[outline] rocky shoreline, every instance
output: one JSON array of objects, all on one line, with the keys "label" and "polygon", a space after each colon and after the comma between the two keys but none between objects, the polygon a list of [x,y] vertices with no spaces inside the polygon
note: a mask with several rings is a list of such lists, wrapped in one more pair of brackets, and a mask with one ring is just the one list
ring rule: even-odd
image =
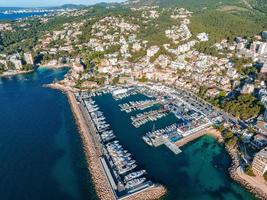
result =
[{"label": "rocky shoreline", "polygon": [[[267,196],[265,192],[264,192],[260,189],[252,186],[251,184],[241,177],[238,175],[237,171],[240,165],[239,159],[238,152],[236,148],[231,148],[227,146],[225,146],[226,151],[228,152],[231,158],[232,162],[231,166],[228,170],[231,178],[240,184],[253,194],[255,195],[255,197],[261,200],[266,200]],[[160,186],[153,187],[139,193],[135,195],[125,198],[125,199],[130,200],[150,200],[159,199],[163,197],[166,193],[166,188],[162,187],[164,186],[158,185]],[[99,175],[94,175],[94,171],[95,170],[90,167],[90,163],[92,163],[92,161],[88,156],[88,151],[92,151],[88,149],[87,150],[88,144],[87,142],[86,144],[86,138],[83,138],[83,134],[81,134],[82,136],[83,141],[85,142],[84,147],[85,152],[87,157],[87,161],[89,166],[89,170],[94,180],[94,177],[98,179]],[[221,135],[217,131],[215,132],[208,129],[209,130],[205,130],[205,134],[200,134],[199,138],[200,137],[206,134],[215,137],[218,141],[218,142],[223,143],[223,139]],[[68,88],[65,87],[60,84],[54,83],[56,84],[52,84],[46,85],[51,88],[58,89],[64,92],[66,92],[68,97],[70,93],[73,95],[70,91],[74,92]],[[101,191],[103,190],[103,187],[101,187],[94,181],[96,189],[97,193],[101,200],[102,199],[110,199],[108,198],[100,198],[104,196],[103,195]],[[184,145],[193,140],[197,138],[195,138],[187,141],[182,145]],[[106,177],[102,181],[107,183]],[[104,172],[104,171],[101,172],[102,176]],[[71,106],[73,106],[71,102],[70,101]],[[80,132],[82,133],[82,131],[80,128]],[[99,170],[99,166],[97,170]],[[96,159],[99,160],[99,158]],[[78,123],[77,119],[76,120]]]},{"label": "rocky shoreline", "polygon": [[25,74],[33,72],[35,70],[29,70],[27,71],[17,71],[5,72],[2,74],[0,74],[0,77],[7,77],[21,74]]},{"label": "rocky shoreline", "polygon": [[253,194],[255,195],[255,197],[261,200],[266,200],[267,198],[267,191],[263,191],[259,188],[253,186],[247,181],[240,176],[239,177],[238,170],[238,169],[240,166],[238,151],[235,147],[233,148],[227,147],[229,146],[225,146],[225,148],[231,157],[232,163],[229,169],[228,170],[231,177],[234,180],[243,186],[249,191]]},{"label": "rocky shoreline", "polygon": [[[60,90],[66,94],[77,124],[83,143],[83,148],[85,153],[89,171],[93,181],[97,195],[101,200],[114,200],[115,198],[113,191],[106,176],[103,168],[101,164],[99,155],[97,153],[97,147],[95,147],[94,143],[90,135],[91,133],[78,105],[73,93],[74,91],[69,88],[56,83],[52,84],[45,85],[45,87],[49,87],[51,88]],[[162,198],[167,192],[166,188],[161,185],[154,185],[154,186],[135,194],[123,199],[132,200],[154,200]]]}]

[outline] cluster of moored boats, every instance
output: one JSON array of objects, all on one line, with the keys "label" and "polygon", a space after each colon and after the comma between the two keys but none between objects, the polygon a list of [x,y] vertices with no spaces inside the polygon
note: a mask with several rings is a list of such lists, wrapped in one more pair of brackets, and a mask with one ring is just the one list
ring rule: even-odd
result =
[{"label": "cluster of moored boats", "polygon": [[173,124],[168,126],[164,128],[150,131],[145,134],[142,138],[147,144],[151,146],[154,145],[154,141],[160,138],[164,138],[166,139],[170,137],[171,136],[175,135],[179,137],[182,137],[181,134],[177,128],[178,128],[177,124],[175,123]]},{"label": "cluster of moored boats", "polygon": [[135,91],[130,91],[125,93],[114,95],[113,94],[113,98],[116,100],[120,100],[124,98],[129,97],[129,96],[137,94],[137,92]]},{"label": "cluster of moored boats", "polygon": [[158,102],[157,100],[144,100],[142,101],[131,101],[127,103],[121,104],[119,105],[121,109],[121,111],[124,111],[128,113],[136,110],[143,110],[148,108],[154,105],[155,104],[159,103]]},{"label": "cluster of moored boats", "polygon": [[[122,175],[126,174],[126,173],[131,171],[137,167],[136,161],[135,160],[131,158],[131,154],[121,146],[117,140],[116,140],[106,144],[106,148],[114,166],[119,174]],[[146,171],[145,170],[142,170],[138,171],[132,172],[124,176],[124,181],[125,187],[126,189],[130,189],[142,183],[146,180],[146,177],[140,177],[146,173]]]},{"label": "cluster of moored boats", "polygon": [[120,145],[118,140],[114,140],[116,137],[113,131],[114,130],[110,130],[110,125],[107,123],[103,114],[99,109],[99,108],[91,98],[87,98],[83,100],[91,118],[93,121],[101,140],[105,154],[104,154],[118,182],[123,183],[125,189],[129,190],[137,187],[146,181],[146,178],[142,176],[147,172],[144,170],[140,170],[134,171],[138,166],[130,153],[126,150]]},{"label": "cluster of moored boats", "polygon": [[109,127],[110,126],[107,122],[106,124],[105,118],[103,114],[103,112],[99,111],[99,108],[92,99],[87,99],[84,101],[88,111],[89,112],[92,119],[103,142],[107,142],[115,138],[115,133],[114,135],[113,130],[110,130]]},{"label": "cluster of moored boats", "polygon": [[136,116],[132,116],[131,118],[132,122],[132,125],[137,128],[146,123],[150,121],[155,121],[167,115],[168,111],[169,110],[164,109],[160,109],[158,110],[154,110],[142,113],[137,114]]}]

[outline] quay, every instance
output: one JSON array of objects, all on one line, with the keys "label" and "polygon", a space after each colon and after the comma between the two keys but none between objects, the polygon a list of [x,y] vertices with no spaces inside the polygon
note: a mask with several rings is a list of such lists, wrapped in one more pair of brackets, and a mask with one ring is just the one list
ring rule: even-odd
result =
[{"label": "quay", "polygon": [[136,116],[132,116],[131,118],[133,126],[135,126],[137,128],[146,123],[150,121],[156,121],[156,120],[165,116],[166,116],[169,111],[168,109],[162,108],[158,110],[154,110],[138,114]]},{"label": "quay", "polygon": [[[154,130],[144,134],[143,139],[148,145],[156,147],[163,144],[173,152],[177,154],[181,152],[179,148],[179,141],[186,141],[191,139],[189,138],[196,138],[205,133],[201,133],[206,131],[214,124],[219,124],[222,119],[220,113],[216,112],[213,107],[200,100],[191,93],[184,91],[179,88],[174,88],[159,84],[138,84],[130,88],[132,91],[136,91],[156,100],[154,101],[162,105],[162,109],[141,113],[131,117],[133,126],[137,128],[150,121],[155,121],[164,116],[169,112],[173,113],[177,119],[177,123],[172,126],[172,129],[168,126],[163,129]],[[144,106],[146,101],[139,102],[132,102],[121,104],[120,105],[122,111],[130,112]],[[153,100],[146,100],[152,104]]]},{"label": "quay", "polygon": [[121,111],[124,111],[128,113],[133,111],[136,110],[143,110],[152,106],[161,102],[158,100],[145,100],[143,101],[138,101],[121,104],[119,104],[119,105],[121,109]]},{"label": "quay", "polygon": [[103,168],[99,158],[99,155],[101,155],[101,150],[100,152],[93,138],[94,133],[90,131],[93,130],[91,125],[87,123],[83,114],[84,110],[81,104],[78,103],[73,93],[69,91],[67,91],[67,96],[71,106],[71,108],[74,114],[77,124],[79,128],[83,143],[89,169],[93,181],[95,185],[96,191],[99,198],[105,200],[112,200],[116,199],[113,192],[111,187],[105,174],[104,168]]},{"label": "quay", "polygon": [[[94,154],[94,162],[88,163],[93,179],[96,184],[97,193],[100,199],[141,199],[151,199],[152,195],[147,191],[152,191],[160,197],[167,191],[162,189],[162,186],[154,184],[152,181],[148,180],[144,174],[145,170],[137,171],[138,166],[130,153],[122,147],[116,139],[113,131],[109,129],[109,124],[106,123],[105,118],[103,114],[93,100],[90,93],[82,92],[75,94],[75,97],[71,92],[68,97],[73,101],[75,100],[77,104],[75,109],[80,109],[80,118],[82,116],[87,127],[88,132],[85,136],[89,139],[92,145]],[[98,170],[98,176],[96,177],[94,172]],[[92,96],[101,95],[101,93],[96,93]],[[106,187],[105,192],[103,190],[102,184]],[[100,176],[101,178],[101,182],[97,181]],[[126,175],[131,178],[125,179]],[[109,193],[106,197],[104,193]]]}]

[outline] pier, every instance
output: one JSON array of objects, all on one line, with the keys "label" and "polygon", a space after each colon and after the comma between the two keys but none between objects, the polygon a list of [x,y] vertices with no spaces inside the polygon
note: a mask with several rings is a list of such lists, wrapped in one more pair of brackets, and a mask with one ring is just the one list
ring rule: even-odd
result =
[{"label": "pier", "polygon": [[[129,196],[133,196],[149,189],[154,188],[155,191],[158,186],[154,186],[154,183],[148,179],[145,174],[145,170],[141,170],[136,162],[132,157],[131,153],[130,153],[120,145],[118,140],[115,140],[116,136],[110,128],[110,125],[105,121],[105,117],[96,104],[89,93],[84,92],[76,94],[76,99],[79,103],[78,106],[82,112],[81,113],[85,121],[90,132],[86,137],[91,138],[92,142],[97,158],[98,168],[103,170],[103,173],[108,181],[110,188],[110,194],[116,199],[126,198]],[[98,92],[93,94],[92,96],[99,95],[103,94]],[[126,175],[129,178],[125,179]]]},{"label": "pier", "polygon": [[137,101],[121,104],[118,105],[121,107],[121,111],[124,111],[128,113],[133,111],[136,110],[143,110],[152,106],[161,102],[158,100],[145,100],[143,101]]},{"label": "pier", "polygon": [[131,118],[133,126],[135,126],[137,128],[146,123],[150,121],[156,121],[156,120],[161,118],[165,116],[166,116],[169,111],[170,110],[168,110],[164,108],[160,108],[162,109],[150,111],[138,114],[136,116],[132,116]]},{"label": "pier", "polygon": [[171,150],[174,154],[178,154],[182,152],[179,148],[179,147],[172,143],[168,140],[167,139],[164,143],[165,146]]}]

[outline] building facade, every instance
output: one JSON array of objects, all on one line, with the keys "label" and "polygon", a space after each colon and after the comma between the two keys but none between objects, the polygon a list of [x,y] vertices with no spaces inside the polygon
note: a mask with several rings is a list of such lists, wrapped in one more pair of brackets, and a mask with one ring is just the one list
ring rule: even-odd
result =
[{"label": "building facade", "polygon": [[252,168],[255,173],[262,176],[267,170],[267,147],[266,147],[263,149],[255,155],[254,160],[253,158]]}]

